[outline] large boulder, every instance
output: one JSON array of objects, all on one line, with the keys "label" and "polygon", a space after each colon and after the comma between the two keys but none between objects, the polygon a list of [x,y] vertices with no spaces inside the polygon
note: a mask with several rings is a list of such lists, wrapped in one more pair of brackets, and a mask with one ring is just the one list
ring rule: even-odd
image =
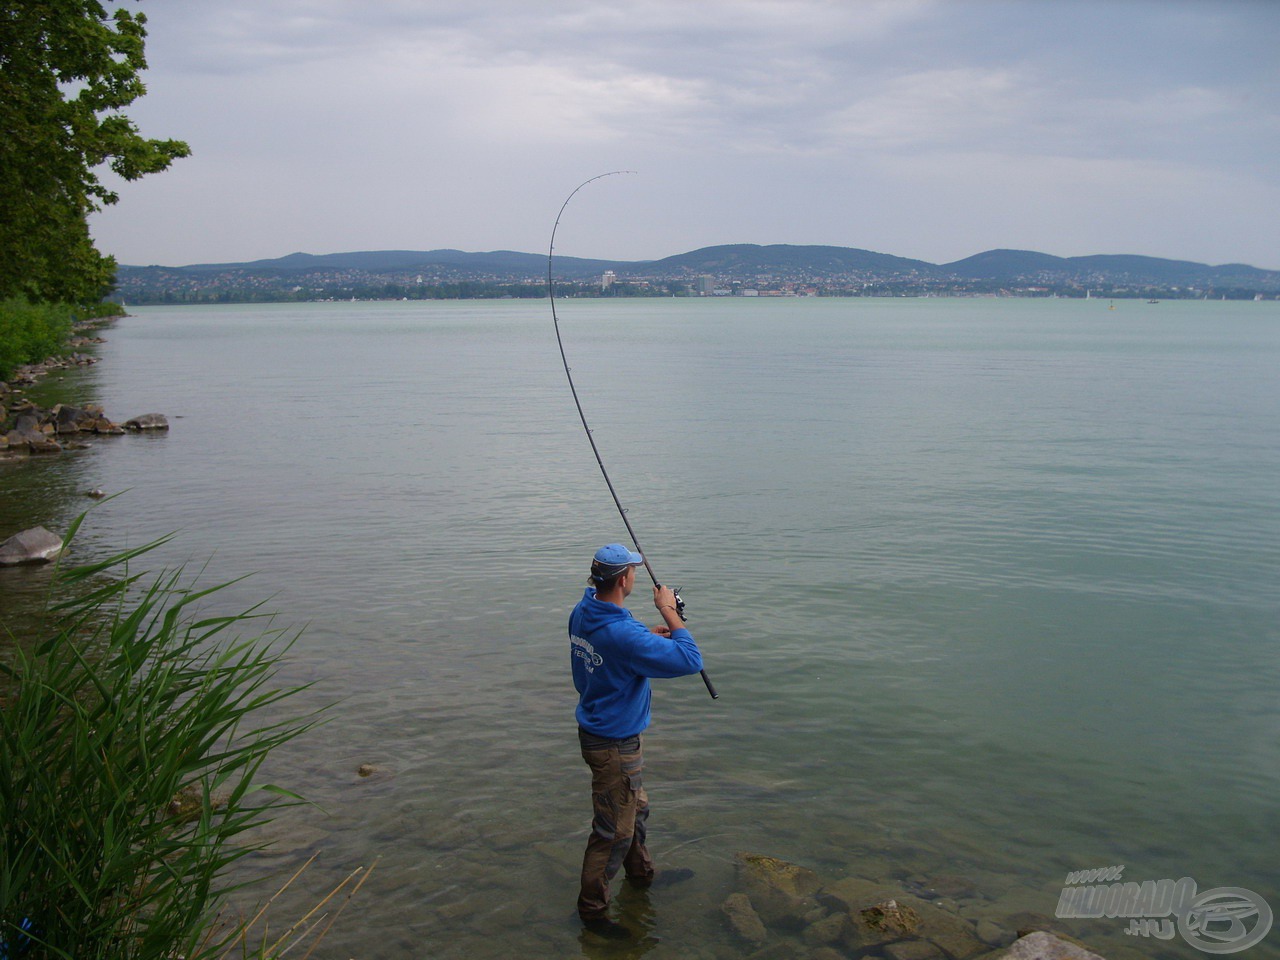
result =
[{"label": "large boulder", "polygon": [[148,413],[130,419],[125,422],[125,428],[136,431],[161,431],[169,429],[169,425],[165,416],[157,413]]},{"label": "large boulder", "polygon": [[91,406],[79,407],[64,404],[60,404],[51,409],[49,418],[53,424],[57,434],[66,434],[92,430],[94,425],[101,415],[101,408],[95,408]]},{"label": "large boulder", "polygon": [[38,430],[15,430],[9,432],[5,437],[7,447],[17,452],[43,453],[48,452],[57,452],[61,450],[61,446],[47,434]]},{"label": "large boulder", "polygon": [[0,544],[0,565],[10,565],[48,562],[57,558],[63,550],[64,544],[62,540],[43,527],[36,527],[17,534]]}]

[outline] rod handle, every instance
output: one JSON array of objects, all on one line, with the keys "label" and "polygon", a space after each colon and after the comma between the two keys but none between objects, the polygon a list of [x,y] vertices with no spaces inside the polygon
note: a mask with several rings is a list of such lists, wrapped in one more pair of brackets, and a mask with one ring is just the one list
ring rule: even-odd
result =
[{"label": "rod handle", "polygon": [[[700,671],[700,675],[709,694],[713,700],[719,699],[719,695],[707,672],[704,669]],[[661,586],[646,558],[644,564],[656,588]],[[683,610],[683,601],[679,599],[678,592],[677,594],[678,612],[681,620],[686,620]]]},{"label": "rod handle", "polygon": [[705,669],[700,671],[700,675],[705,685],[708,692],[713,700],[719,698],[719,695]]}]

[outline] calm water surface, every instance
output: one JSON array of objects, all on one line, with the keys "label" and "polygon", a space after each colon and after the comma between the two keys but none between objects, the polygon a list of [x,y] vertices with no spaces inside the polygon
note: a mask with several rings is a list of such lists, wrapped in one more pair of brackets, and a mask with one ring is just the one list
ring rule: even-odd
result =
[{"label": "calm water surface", "polygon": [[[648,745],[653,847],[660,862],[695,868],[694,881],[622,905],[652,936],[641,949],[607,956],[738,957],[719,914],[738,850],[772,854],[822,872],[912,882],[959,875],[977,887],[963,909],[970,918],[1053,913],[1067,871],[1125,863],[1125,880],[1195,877],[1201,887],[1245,886],[1280,910],[1280,668],[1277,664],[1280,526],[1280,304],[987,300],[730,300],[564,301],[558,308],[575,377],[608,467],[660,577],[683,586],[693,630],[722,696],[713,703],[696,677],[658,683]],[[92,509],[76,549],[86,559],[177,531],[152,562],[205,568],[202,583],[255,573],[225,597],[246,606],[266,597],[286,622],[307,626],[287,668],[288,679],[317,682],[309,701],[337,700],[329,725],[273,759],[271,777],[319,804],[281,817],[279,853],[244,862],[245,876],[285,870],[322,851],[281,921],[357,866],[379,860],[372,879],[326,942],[326,957],[595,957],[573,920],[577,867],[589,817],[588,776],[576,752],[564,625],[597,544],[626,537],[575,416],[545,301],[143,308],[108,331],[100,365],[40,387],[102,402],[116,420],[153,410],[170,416],[169,435],[101,440],[85,451],[0,468],[2,534],[36,523],[63,530],[91,487],[123,494]],[[1119,919],[1078,929],[1108,955],[1203,957],[1185,943],[1124,937]],[[45,586],[47,571],[0,571],[6,617],[18,618]],[[1276,932],[1249,957],[1275,957]]]}]

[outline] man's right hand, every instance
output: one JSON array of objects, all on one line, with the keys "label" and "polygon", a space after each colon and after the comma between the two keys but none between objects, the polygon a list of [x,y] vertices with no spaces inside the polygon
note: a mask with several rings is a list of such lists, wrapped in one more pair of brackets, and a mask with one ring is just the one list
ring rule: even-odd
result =
[{"label": "man's right hand", "polygon": [[676,629],[683,626],[683,622],[679,614],[674,590],[656,583],[654,589],[654,605],[663,618],[667,626],[671,629]]}]

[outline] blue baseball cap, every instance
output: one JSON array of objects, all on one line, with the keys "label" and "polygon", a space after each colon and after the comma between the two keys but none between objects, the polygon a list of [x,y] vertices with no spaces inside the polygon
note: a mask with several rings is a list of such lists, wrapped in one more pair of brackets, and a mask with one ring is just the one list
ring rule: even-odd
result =
[{"label": "blue baseball cap", "polygon": [[619,567],[643,564],[644,560],[641,554],[633,552],[621,543],[613,543],[604,546],[597,550],[593,559],[595,563],[605,567]]}]

